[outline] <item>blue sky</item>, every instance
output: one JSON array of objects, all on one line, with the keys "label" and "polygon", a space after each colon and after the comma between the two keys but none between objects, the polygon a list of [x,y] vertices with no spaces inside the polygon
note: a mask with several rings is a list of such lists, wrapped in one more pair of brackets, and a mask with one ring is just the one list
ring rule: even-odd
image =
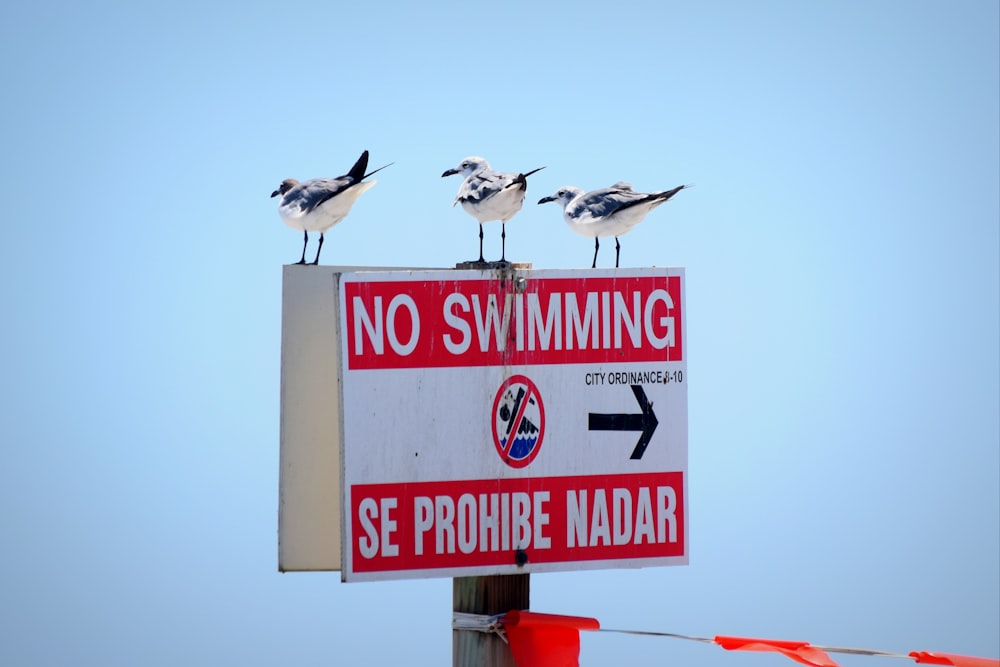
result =
[{"label": "blue sky", "polygon": [[[555,205],[532,205],[564,184],[594,189],[623,179],[646,191],[694,183],[622,239],[622,265],[687,267],[691,560],[689,567],[535,575],[532,579],[533,610],[595,616],[607,627],[800,639],[819,644],[1000,656],[1000,267],[1000,16],[996,2],[638,3],[564,6],[519,2],[397,6],[393,4],[177,3],[156,7],[117,2],[11,5],[0,28],[4,105],[0,127],[0,170],[12,205],[0,254],[5,351],[0,387],[0,627],[0,663],[11,665],[317,664],[450,661],[450,579],[343,585],[335,574],[277,574],[276,556],[281,265],[298,259],[302,237],[281,224],[269,195],[282,179],[340,175],[367,148],[374,166],[394,161],[323,246],[327,264],[450,267],[477,254],[477,226],[452,201],[459,182],[439,175],[474,153],[511,172],[548,166],[529,180],[528,203],[507,229],[507,257],[543,268],[587,268],[593,244],[567,230]],[[780,656],[725,654],[711,646],[602,634],[584,636],[583,665],[782,665]],[[486,257],[499,256],[499,228],[487,224]],[[877,658],[846,658],[844,665],[876,664]]]}]

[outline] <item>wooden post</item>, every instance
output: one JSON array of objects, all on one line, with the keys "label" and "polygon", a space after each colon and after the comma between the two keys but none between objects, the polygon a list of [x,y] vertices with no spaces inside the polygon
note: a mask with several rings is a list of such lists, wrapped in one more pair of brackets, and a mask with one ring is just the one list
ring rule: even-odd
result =
[{"label": "wooden post", "polygon": [[[502,614],[512,610],[529,610],[530,574],[484,576],[480,577],[459,577],[453,579],[453,611],[486,615]],[[517,667],[507,643],[498,634],[464,630],[453,630],[453,667]],[[463,262],[456,265],[456,269],[503,270],[531,269],[531,263],[489,262]]]},{"label": "wooden post", "polygon": [[[461,577],[453,579],[453,611],[489,615],[502,614],[512,610],[529,610],[530,574],[512,575],[498,575],[479,577]],[[498,634],[463,630],[453,630],[453,667],[517,667],[509,647]]]}]

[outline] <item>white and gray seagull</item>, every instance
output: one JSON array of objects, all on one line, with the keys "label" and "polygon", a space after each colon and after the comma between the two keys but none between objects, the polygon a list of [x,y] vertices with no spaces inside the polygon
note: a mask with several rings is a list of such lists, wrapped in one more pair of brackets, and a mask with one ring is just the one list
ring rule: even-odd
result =
[{"label": "white and gray seagull", "polygon": [[296,263],[304,264],[309,231],[320,232],[319,244],[313,264],[317,265],[324,240],[324,233],[345,218],[360,195],[377,182],[362,180],[390,165],[386,165],[366,174],[369,154],[366,149],[348,173],[336,178],[316,178],[301,183],[294,179],[285,179],[271,195],[272,198],[281,195],[278,210],[279,215],[285,224],[294,229],[303,231],[304,241],[301,259]]},{"label": "white and gray seagull", "polygon": [[510,173],[493,171],[485,158],[474,156],[466,157],[456,168],[446,170],[441,177],[445,177],[460,174],[465,176],[452,206],[460,202],[465,211],[478,220],[479,226],[480,252],[478,261],[483,263],[483,222],[500,220],[502,225],[502,249],[501,262],[505,262],[505,224],[521,210],[526,192],[526,178],[546,167],[541,167],[525,173]]},{"label": "white and gray seagull", "polygon": [[592,268],[596,268],[600,237],[614,236],[616,243],[616,269],[619,265],[620,245],[617,237],[626,233],[644,219],[651,210],[664,203],[681,190],[689,186],[682,185],[670,190],[646,194],[633,191],[630,183],[618,182],[610,187],[585,193],[582,189],[571,186],[562,187],[553,195],[539,199],[538,204],[557,201],[564,207],[564,220],[573,231],[583,236],[595,238],[595,248]]}]

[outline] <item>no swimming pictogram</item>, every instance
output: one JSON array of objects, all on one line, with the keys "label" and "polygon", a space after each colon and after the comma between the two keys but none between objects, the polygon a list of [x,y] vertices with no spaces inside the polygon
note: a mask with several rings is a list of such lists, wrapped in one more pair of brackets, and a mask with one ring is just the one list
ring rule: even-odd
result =
[{"label": "no swimming pictogram", "polygon": [[541,448],[545,426],[544,406],[538,388],[529,378],[523,375],[513,375],[504,382],[497,391],[493,404],[492,417],[492,431],[494,443],[501,458],[511,467],[520,468],[526,467],[537,455]]}]

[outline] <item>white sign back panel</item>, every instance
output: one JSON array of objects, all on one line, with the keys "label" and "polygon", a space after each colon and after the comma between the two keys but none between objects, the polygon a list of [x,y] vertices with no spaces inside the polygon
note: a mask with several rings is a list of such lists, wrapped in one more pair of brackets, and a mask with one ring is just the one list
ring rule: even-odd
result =
[{"label": "white sign back panel", "polygon": [[342,386],[345,581],[687,564],[687,409],[683,269],[660,270],[363,272],[341,274],[338,285]]},{"label": "white sign back panel", "polygon": [[341,470],[339,434],[340,406],[337,383],[338,369],[337,310],[333,292],[337,283],[332,268],[294,265],[283,267],[283,296],[282,300],[280,457],[278,531],[278,569],[284,571],[340,570],[342,565],[340,523],[342,494],[339,483]]}]

